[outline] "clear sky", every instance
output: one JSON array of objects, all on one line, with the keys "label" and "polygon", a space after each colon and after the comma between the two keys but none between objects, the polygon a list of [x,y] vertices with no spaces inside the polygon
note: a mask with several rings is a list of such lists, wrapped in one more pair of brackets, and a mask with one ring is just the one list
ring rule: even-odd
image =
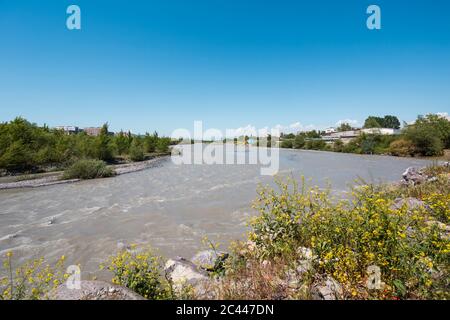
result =
[{"label": "clear sky", "polygon": [[[136,133],[156,130],[167,135],[177,128],[193,129],[193,120],[203,120],[205,128],[273,127],[277,125],[300,128],[309,126],[324,127],[343,119],[350,119],[361,124],[368,115],[393,114],[406,121],[413,120],[419,114],[450,111],[450,1],[446,0],[320,0],[312,1],[254,0],[186,0],[133,1],[91,0],[0,0],[0,121],[10,120],[19,115],[39,124],[93,126],[109,121],[112,130],[129,129]],[[82,12],[82,31],[69,31],[66,27],[66,7],[71,4],[79,5]],[[366,28],[366,8],[371,4],[380,5],[382,12],[382,30],[371,31]]]}]

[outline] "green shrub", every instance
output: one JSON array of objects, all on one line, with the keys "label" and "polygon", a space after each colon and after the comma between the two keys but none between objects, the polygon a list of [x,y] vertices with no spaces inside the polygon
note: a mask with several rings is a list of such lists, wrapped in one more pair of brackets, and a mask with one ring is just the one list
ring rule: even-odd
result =
[{"label": "green shrub", "polygon": [[293,146],[293,141],[289,139],[285,140],[284,139],[281,143],[281,148],[292,148]]},{"label": "green shrub", "polygon": [[108,125],[106,122],[102,127],[99,136],[96,138],[97,156],[98,159],[106,161],[110,161],[113,160],[114,156],[114,148],[115,146],[113,145],[111,137],[109,135],[108,129]]},{"label": "green shrub", "polygon": [[306,143],[305,148],[309,150],[328,150],[328,148],[326,142],[322,140],[308,140]]},{"label": "green shrub", "polygon": [[294,138],[293,148],[298,149],[300,149],[304,147],[306,142],[305,139],[304,135],[300,134],[299,134]]},{"label": "green shrub", "polygon": [[156,151],[162,153],[167,153],[169,150],[169,148],[171,140],[170,138],[166,138],[162,137],[164,138],[159,138],[156,147]]},{"label": "green shrub", "polygon": [[15,141],[10,145],[0,157],[0,167],[7,169],[9,171],[24,171],[32,168],[34,164],[32,160],[33,159],[33,155],[29,148],[20,141]]},{"label": "green shrub", "polygon": [[346,153],[350,153],[361,154],[362,152],[362,151],[357,139],[353,139],[343,146],[343,152]]},{"label": "green shrub", "polygon": [[344,148],[344,144],[342,140],[339,139],[339,140],[334,141],[333,143],[332,150],[336,152],[343,152]]},{"label": "green shrub", "polygon": [[446,120],[446,119],[436,115],[428,115],[424,117],[419,116],[415,123],[407,127],[404,131],[406,136],[415,146],[417,152],[422,155],[429,156],[442,155],[443,151],[443,148],[450,148],[450,121]]},{"label": "green shrub", "polygon": [[143,161],[145,157],[144,154],[142,145],[139,143],[137,139],[133,139],[133,140],[129,149],[129,154],[130,160],[137,162],[138,161]]},{"label": "green shrub", "polygon": [[115,174],[114,170],[106,166],[106,162],[99,160],[79,160],[69,167],[65,171],[63,175],[63,179],[89,179],[109,177],[113,176]]},{"label": "green shrub", "polygon": [[[147,249],[138,251],[134,250],[135,246],[132,247],[133,251],[124,250],[109,259],[106,269],[113,273],[112,283],[119,285],[124,286],[148,299],[155,300],[172,298],[172,290],[169,282],[161,277],[162,263],[161,257],[155,256],[151,249]],[[102,264],[101,269],[106,268]]]},{"label": "green shrub", "polygon": [[[314,275],[328,274],[343,285],[345,298],[380,299],[405,298],[422,299],[435,299],[450,298],[448,290],[450,241],[439,227],[428,223],[434,216],[425,208],[410,209],[405,206],[398,208],[393,207],[394,199],[390,191],[384,188],[377,189],[371,186],[364,186],[354,189],[350,199],[338,201],[332,199],[329,192],[303,186],[299,188],[295,182],[290,183],[278,182],[279,190],[261,188],[255,207],[261,214],[251,220],[249,238],[256,246],[253,254],[261,259],[268,259],[272,261],[287,259],[295,253],[296,247],[310,247],[316,257],[313,263]],[[422,198],[439,216],[448,215],[449,194],[448,183],[441,194],[430,194]],[[367,283],[369,266],[378,266],[381,271],[382,290],[369,289]]]},{"label": "green shrub", "polygon": [[147,133],[144,138],[144,147],[146,151],[146,152],[151,153],[155,152],[157,147],[157,143],[159,139],[159,138],[156,132],[152,135],[150,135]]},{"label": "green shrub", "polygon": [[432,156],[439,155],[443,154],[443,142],[437,137],[432,129],[428,127],[416,127],[408,130],[407,135],[414,145],[416,151],[420,154],[424,156]]},{"label": "green shrub", "polygon": [[3,267],[6,274],[0,274],[0,300],[28,300],[49,299],[49,293],[63,283],[67,279],[69,275],[65,273],[65,255],[59,259],[54,267],[44,264],[44,259],[42,258],[27,262],[17,268],[13,268],[13,252],[8,251],[3,262]]},{"label": "green shrub", "polygon": [[414,146],[412,142],[408,140],[402,138],[391,142],[389,149],[389,151],[392,155],[397,156],[409,156],[414,154]]},{"label": "green shrub", "polygon": [[118,154],[121,155],[128,154],[130,145],[130,138],[131,134],[130,132],[127,136],[123,131],[120,131],[114,138],[114,143],[116,147]]}]

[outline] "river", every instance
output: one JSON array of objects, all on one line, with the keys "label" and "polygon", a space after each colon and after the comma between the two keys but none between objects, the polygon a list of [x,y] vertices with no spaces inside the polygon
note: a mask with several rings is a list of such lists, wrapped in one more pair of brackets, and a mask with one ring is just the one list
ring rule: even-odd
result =
[{"label": "river", "polygon": [[[255,197],[258,183],[272,183],[273,177],[261,175],[258,165],[177,165],[167,158],[159,166],[142,171],[105,179],[92,180],[32,189],[0,190],[0,255],[4,256],[6,251],[13,250],[18,264],[30,258],[44,257],[51,262],[65,254],[69,264],[80,263],[83,271],[90,275],[98,269],[98,265],[117,250],[118,243],[150,244],[166,257],[180,255],[188,258],[202,247],[201,239],[205,236],[226,246],[230,240],[241,238],[246,230],[245,222],[253,213],[250,207]],[[344,192],[357,177],[370,182],[389,182],[399,180],[404,169],[410,166],[426,166],[429,162],[424,160],[381,156],[366,156],[325,152],[289,150],[280,150],[280,175],[304,176],[311,179],[315,185],[325,186],[329,181],[334,192]]]}]

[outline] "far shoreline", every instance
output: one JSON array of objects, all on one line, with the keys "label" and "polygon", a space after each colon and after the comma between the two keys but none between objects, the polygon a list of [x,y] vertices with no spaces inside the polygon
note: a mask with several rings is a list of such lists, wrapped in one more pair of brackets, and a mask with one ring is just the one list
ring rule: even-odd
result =
[{"label": "far shoreline", "polygon": [[353,155],[358,156],[373,156],[386,157],[398,159],[409,159],[424,160],[434,162],[432,161],[439,162],[450,162],[450,149],[444,150],[444,155],[438,156],[399,156],[388,154],[366,154],[346,152],[339,152],[328,150],[303,149],[289,148],[278,147],[278,149],[283,150],[317,152],[335,154]]},{"label": "far shoreline", "polygon": [[[0,190],[23,189],[30,188],[34,188],[79,182],[86,180],[80,179],[70,179],[62,180],[61,178],[63,175],[64,171],[59,171],[42,174],[38,173],[31,174],[23,176],[28,176],[31,178],[16,181],[0,183]],[[116,176],[140,171],[148,169],[153,167],[170,156],[171,155],[161,155],[144,161],[121,164],[109,165],[109,167],[113,168]],[[40,176],[44,176],[41,178],[35,178]],[[107,179],[105,178],[96,178],[99,179]]]}]

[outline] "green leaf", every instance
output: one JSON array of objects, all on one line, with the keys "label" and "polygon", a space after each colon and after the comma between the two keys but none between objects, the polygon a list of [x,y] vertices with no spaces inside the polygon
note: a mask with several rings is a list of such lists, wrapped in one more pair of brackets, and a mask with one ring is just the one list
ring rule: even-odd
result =
[{"label": "green leaf", "polygon": [[393,281],[393,283],[402,297],[403,296],[406,294],[407,290],[403,283],[399,280],[397,279]]}]

